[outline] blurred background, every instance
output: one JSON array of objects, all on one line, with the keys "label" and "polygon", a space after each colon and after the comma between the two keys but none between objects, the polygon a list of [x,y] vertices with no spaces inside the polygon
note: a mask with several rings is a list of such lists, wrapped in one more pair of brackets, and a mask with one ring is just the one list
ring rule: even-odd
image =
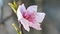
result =
[{"label": "blurred background", "polygon": [[[27,7],[31,5],[38,5],[38,11],[41,12],[45,12],[46,14],[46,16],[42,23],[42,30],[40,31],[35,30],[31,28],[31,30],[32,31],[28,32],[24,30],[24,34],[59,34],[60,32],[60,0],[22,0],[22,4],[23,3],[25,3],[26,8]],[[12,0],[0,0],[0,34],[17,34],[17,32],[16,31],[12,25],[12,23],[17,23],[17,18],[15,14],[12,10],[8,5],[8,3],[14,1]],[[19,2],[20,4],[21,0],[17,0],[18,4]]]}]

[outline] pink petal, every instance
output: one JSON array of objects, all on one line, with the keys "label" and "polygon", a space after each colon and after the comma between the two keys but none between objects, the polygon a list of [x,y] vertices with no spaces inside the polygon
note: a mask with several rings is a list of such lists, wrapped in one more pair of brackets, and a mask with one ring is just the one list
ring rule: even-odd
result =
[{"label": "pink petal", "polygon": [[19,21],[22,17],[23,17],[20,9],[20,5],[17,10],[17,15]]},{"label": "pink petal", "polygon": [[33,13],[37,12],[37,5],[33,5],[29,7],[28,6],[27,11],[29,13]]},{"label": "pink petal", "polygon": [[45,16],[45,13],[37,13],[35,20],[35,22],[40,23],[42,22]]},{"label": "pink petal", "polygon": [[30,30],[28,22],[26,19],[23,18],[19,21],[21,21],[21,23],[25,29],[26,30],[29,32]]},{"label": "pink petal", "polygon": [[29,23],[29,26],[37,30],[41,30],[40,24],[38,23],[31,23],[33,22]]},{"label": "pink petal", "polygon": [[26,12],[26,6],[25,8],[24,4],[20,5],[19,6],[18,8],[19,8],[21,13],[24,14],[22,13]]}]

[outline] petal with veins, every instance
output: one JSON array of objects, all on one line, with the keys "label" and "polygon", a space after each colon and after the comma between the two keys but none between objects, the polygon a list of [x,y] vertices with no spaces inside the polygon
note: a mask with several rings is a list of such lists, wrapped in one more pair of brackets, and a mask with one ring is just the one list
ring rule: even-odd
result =
[{"label": "petal with veins", "polygon": [[26,12],[26,6],[25,8],[24,4],[20,5],[19,6],[18,8],[19,8],[21,13],[24,14],[22,13]]},{"label": "petal with veins", "polygon": [[43,20],[45,16],[45,13],[37,13],[36,18],[35,17],[36,22],[41,23]]},{"label": "petal with veins", "polygon": [[29,7],[28,6],[27,10],[30,14],[31,13],[37,12],[37,5],[33,5]]},{"label": "petal with veins", "polygon": [[40,24],[38,23],[29,23],[29,26],[37,30],[41,30]]},{"label": "petal with veins", "polygon": [[29,32],[30,30],[28,22],[26,19],[23,18],[19,21],[21,21],[21,23],[25,29],[26,30]]},{"label": "petal with veins", "polygon": [[19,21],[22,17],[23,17],[20,9],[21,9],[19,5],[17,12],[17,15]]},{"label": "petal with veins", "polygon": [[26,12],[26,8],[23,3],[21,6],[21,11],[22,13]]}]

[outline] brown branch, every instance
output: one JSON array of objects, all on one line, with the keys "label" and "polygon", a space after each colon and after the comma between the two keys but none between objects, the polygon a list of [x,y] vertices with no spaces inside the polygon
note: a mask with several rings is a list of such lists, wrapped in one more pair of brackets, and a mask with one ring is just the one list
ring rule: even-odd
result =
[{"label": "brown branch", "polygon": [[21,23],[21,30],[22,34],[24,34],[23,29],[23,25]]}]

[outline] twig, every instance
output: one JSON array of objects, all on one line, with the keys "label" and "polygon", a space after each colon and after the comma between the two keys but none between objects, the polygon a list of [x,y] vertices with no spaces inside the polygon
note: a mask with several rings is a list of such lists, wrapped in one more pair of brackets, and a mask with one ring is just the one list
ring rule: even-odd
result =
[{"label": "twig", "polygon": [[24,34],[23,29],[23,25],[21,23],[21,30],[22,34]]}]

